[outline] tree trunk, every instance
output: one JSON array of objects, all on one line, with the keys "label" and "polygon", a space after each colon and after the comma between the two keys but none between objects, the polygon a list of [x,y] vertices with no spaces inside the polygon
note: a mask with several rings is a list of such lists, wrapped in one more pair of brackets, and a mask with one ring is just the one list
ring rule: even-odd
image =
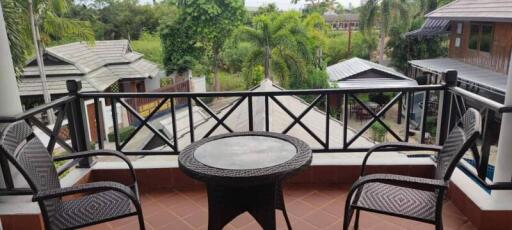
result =
[{"label": "tree trunk", "polygon": [[322,47],[317,47],[316,54],[316,66],[318,69],[322,69],[322,64],[323,52]]},{"label": "tree trunk", "polygon": [[264,65],[265,79],[269,79],[272,80],[270,74],[270,61],[271,57],[270,52],[270,47],[266,46],[264,52]]},{"label": "tree trunk", "polygon": [[[51,102],[51,95],[49,94],[44,65],[42,50],[41,41],[40,36],[33,9],[33,4],[32,0],[29,0],[29,10],[31,26],[34,45],[36,53],[36,59],[38,64],[42,85],[43,95],[44,101],[46,104]],[[53,109],[50,109],[46,112],[50,123],[54,123],[54,118]]]},{"label": "tree trunk", "polygon": [[385,30],[382,24],[380,31],[380,37],[379,54],[379,64],[383,64],[384,63],[384,59],[385,41],[386,35]]},{"label": "tree trunk", "polygon": [[215,91],[220,92],[221,90],[221,85],[219,77],[219,58],[220,52],[218,48],[214,48],[213,50],[214,62],[213,66],[214,78],[214,85]]}]

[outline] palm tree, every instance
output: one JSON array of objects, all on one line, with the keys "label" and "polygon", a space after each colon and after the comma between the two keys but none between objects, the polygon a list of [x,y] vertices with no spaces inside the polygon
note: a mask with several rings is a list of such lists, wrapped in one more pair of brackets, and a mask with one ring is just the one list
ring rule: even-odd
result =
[{"label": "palm tree", "polygon": [[360,16],[361,20],[361,30],[367,34],[371,32],[374,27],[378,21],[380,28],[379,60],[380,65],[384,60],[385,40],[389,31],[391,22],[399,20],[403,22],[409,20],[408,4],[408,0],[369,0],[366,4],[361,7],[361,12]]},{"label": "palm tree", "polygon": [[[28,6],[30,27],[32,32],[32,37],[41,79],[42,83],[44,102],[47,103],[51,102],[51,96],[49,93],[47,83],[43,57],[45,45],[51,41],[51,37],[59,37],[72,36],[82,40],[90,41],[94,40],[94,33],[89,23],[77,20],[62,17],[62,15],[69,10],[69,1],[65,0],[36,0],[35,2],[32,0],[28,0]],[[53,110],[48,110],[48,118],[52,124],[54,120]]]},{"label": "palm tree", "polygon": [[309,53],[310,40],[305,29],[301,23],[299,14],[295,12],[288,12],[281,14],[261,15],[254,18],[253,23],[254,27],[242,27],[238,32],[240,39],[251,43],[257,48],[248,56],[247,64],[250,69],[262,64],[264,68],[264,75],[266,79],[272,79],[271,73],[278,75],[280,81],[284,84],[290,74],[303,79],[306,71],[305,66],[311,59]]},{"label": "palm tree", "polygon": [[317,13],[312,13],[306,18],[303,23],[307,31],[308,36],[312,39],[312,44],[315,50],[315,54],[313,66],[318,69],[322,69],[326,66],[323,65],[323,48],[327,42],[327,32],[329,29],[329,27],[321,15]]},{"label": "palm tree", "polygon": [[20,2],[15,0],[1,0],[0,2],[2,5],[4,15],[4,19],[6,23],[6,28],[15,71],[17,76],[21,75],[23,68],[25,64],[28,51],[27,47],[31,47],[29,28],[29,25],[25,22],[25,18],[19,15],[27,15],[26,9],[20,5]]},{"label": "palm tree", "polygon": [[[43,86],[43,95],[46,103],[50,102],[50,96],[47,89],[46,79],[42,55],[44,51],[44,45],[47,45],[53,38],[74,37],[82,40],[86,40],[90,41],[94,40],[94,34],[89,23],[61,17],[68,9],[69,0],[38,0],[34,1],[30,0],[25,1],[17,0],[0,0],[3,8],[13,61],[17,76],[21,75],[28,54],[32,53],[31,49],[36,48],[36,57],[39,68]],[[48,111],[50,121],[53,121],[53,111]],[[31,45],[31,38],[33,43]]]}]

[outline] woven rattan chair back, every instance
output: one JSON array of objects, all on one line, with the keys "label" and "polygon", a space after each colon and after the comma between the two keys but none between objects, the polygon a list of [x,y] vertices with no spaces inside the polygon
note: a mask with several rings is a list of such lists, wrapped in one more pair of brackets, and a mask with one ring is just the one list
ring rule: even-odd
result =
[{"label": "woven rattan chair back", "polygon": [[[24,121],[20,121],[9,124],[0,135],[0,154],[13,164],[22,175],[34,192],[45,191],[51,189],[55,189],[60,188],[60,184],[57,172],[51,157],[46,148],[34,134],[30,126]],[[42,208],[46,208],[46,213],[50,216],[54,213],[54,209],[60,200],[59,198],[44,201]]]},{"label": "woven rattan chair back", "polygon": [[454,128],[450,132],[438,156],[435,177],[437,179],[449,180],[457,164],[468,150],[475,142],[481,132],[481,118],[480,113],[476,110],[470,107]]}]

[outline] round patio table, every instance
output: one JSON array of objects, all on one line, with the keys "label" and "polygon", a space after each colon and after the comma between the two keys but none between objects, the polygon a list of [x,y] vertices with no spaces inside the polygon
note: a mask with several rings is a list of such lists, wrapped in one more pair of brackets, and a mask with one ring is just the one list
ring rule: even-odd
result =
[{"label": "round patio table", "polygon": [[213,230],[221,229],[233,219],[246,211],[253,216],[264,229],[276,229],[275,209],[282,210],[289,229],[291,229],[284,202],[282,187],[282,181],[289,176],[309,166],[312,159],[312,150],[306,143],[296,138],[282,134],[266,132],[243,132],[220,135],[203,139],[188,146],[179,155],[179,167],[185,174],[206,184],[208,196],[208,229]]}]

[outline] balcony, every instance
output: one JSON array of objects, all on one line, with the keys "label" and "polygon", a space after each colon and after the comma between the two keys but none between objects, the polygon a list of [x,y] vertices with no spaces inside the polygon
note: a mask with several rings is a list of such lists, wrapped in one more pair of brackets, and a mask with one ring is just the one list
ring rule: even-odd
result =
[{"label": "balcony", "polygon": [[[206,189],[202,184],[188,177],[178,169],[177,156],[185,147],[206,137],[224,133],[248,131],[260,131],[284,133],[298,138],[310,145],[314,153],[312,166],[285,182],[284,194],[293,227],[297,229],[342,229],[343,211],[347,192],[351,184],[358,179],[364,155],[375,144],[388,141],[419,143],[442,144],[450,128],[469,106],[478,107],[484,117],[484,131],[477,144],[459,164],[452,178],[443,210],[444,226],[448,229],[499,229],[494,226],[509,226],[512,206],[492,204],[493,191],[512,189],[512,183],[492,181],[496,156],[494,142],[496,138],[495,121],[500,119],[502,113],[508,113],[510,108],[464,90],[456,86],[456,73],[446,73],[445,84],[394,88],[344,88],[320,90],[283,90],[266,81],[259,87],[246,92],[176,93],[82,93],[78,82],[67,82],[69,95],[14,117],[0,117],[0,123],[6,123],[24,120],[30,123],[49,151],[57,156],[63,152],[74,152],[95,149],[110,149],[117,150],[130,157],[135,167],[147,229],[205,229],[207,222],[207,206]],[[3,170],[6,187],[2,192],[0,214],[4,229],[42,229],[42,223],[37,204],[29,201],[33,192],[19,184],[17,173]],[[121,162],[109,157],[98,157],[66,162],[58,167],[62,187],[97,181],[127,182],[128,172]],[[370,159],[368,173],[389,173],[432,178],[435,158],[423,152],[407,153],[387,148]],[[401,229],[434,228],[430,225],[363,212],[360,227],[364,229]],[[135,216],[90,227],[90,229],[120,229],[137,228]],[[261,229],[248,214],[243,214],[230,223],[226,229]],[[377,107],[370,104],[363,98],[370,93],[389,95],[389,99]],[[57,122],[51,126],[36,118],[51,108],[56,111]],[[376,138],[374,124],[379,124],[385,135]],[[435,120],[435,134],[427,126],[428,116]],[[277,212],[279,230],[285,227],[281,213]],[[133,100],[147,101],[146,106],[134,106]]]}]

